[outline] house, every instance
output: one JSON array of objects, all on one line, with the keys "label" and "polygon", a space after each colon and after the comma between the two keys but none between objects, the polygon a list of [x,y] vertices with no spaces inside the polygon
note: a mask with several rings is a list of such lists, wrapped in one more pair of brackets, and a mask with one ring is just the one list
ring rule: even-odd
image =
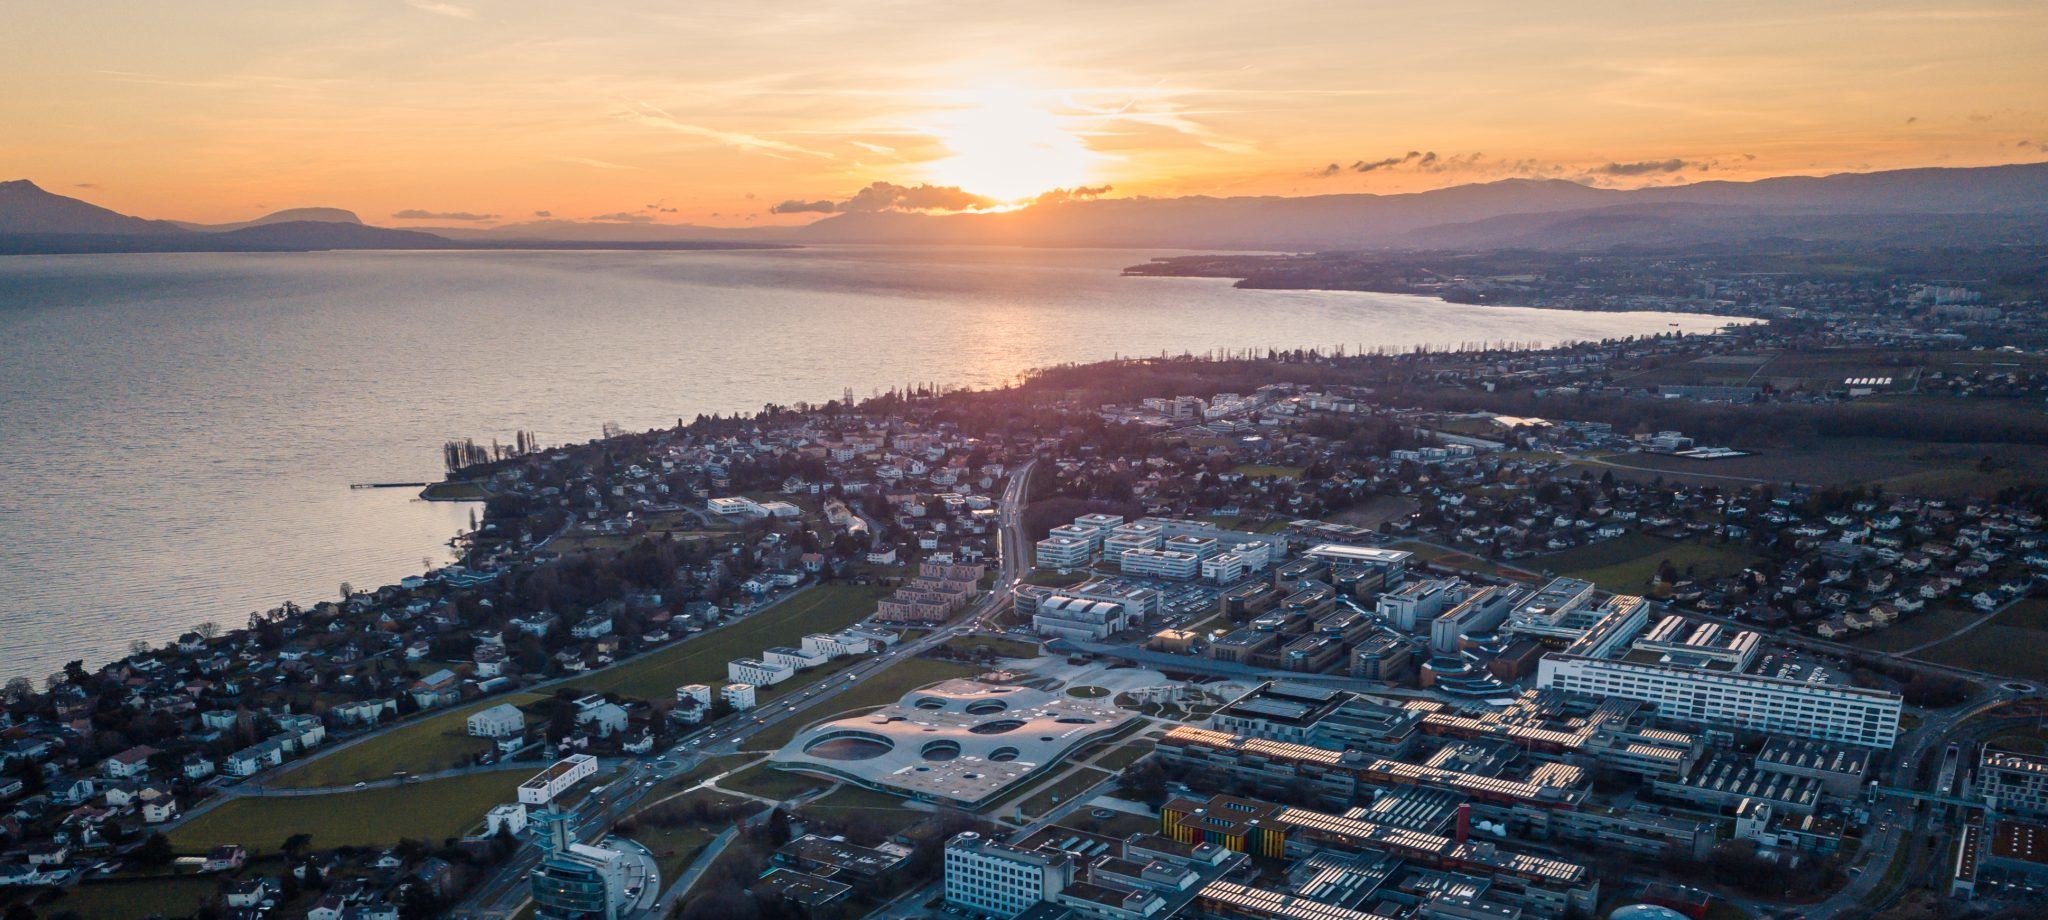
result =
[{"label": "house", "polygon": [[440,669],[415,682],[409,689],[415,701],[421,709],[428,709],[454,703],[460,698],[458,677],[454,672],[447,669]]},{"label": "house", "polygon": [[307,920],[343,920],[343,916],[348,907],[347,903],[340,895],[330,892],[322,896],[306,913]]},{"label": "house", "polygon": [[623,707],[605,700],[601,695],[591,695],[576,701],[577,713],[575,719],[578,726],[594,732],[599,737],[608,737],[627,728],[628,714]]},{"label": "house", "polygon": [[214,774],[216,770],[215,763],[201,754],[193,754],[186,758],[182,767],[182,772],[187,780],[199,780]]},{"label": "house", "polygon": [[132,747],[114,755],[102,762],[102,773],[111,779],[128,779],[142,776],[148,772],[148,758],[157,753],[157,749],[145,745]]},{"label": "house", "polygon": [[202,872],[219,872],[240,869],[247,861],[247,852],[242,846],[235,844],[221,844],[210,850],[201,867]]},{"label": "house", "polygon": [[274,737],[234,752],[225,759],[223,769],[229,776],[246,777],[283,763],[284,743]]},{"label": "house", "polygon": [[160,824],[176,818],[179,812],[177,801],[169,793],[155,798],[144,800],[141,807],[141,815],[146,824]]},{"label": "house", "polygon": [[583,619],[571,627],[570,633],[573,638],[588,640],[612,634],[613,622],[611,617],[607,615],[597,615]]},{"label": "house", "polygon": [[227,891],[224,897],[227,906],[233,908],[252,908],[257,907],[273,894],[273,887],[269,879],[261,876],[239,882]]},{"label": "house", "polygon": [[517,736],[524,731],[524,714],[515,706],[509,703],[502,703],[472,714],[467,718],[467,733],[473,737],[498,738]]}]

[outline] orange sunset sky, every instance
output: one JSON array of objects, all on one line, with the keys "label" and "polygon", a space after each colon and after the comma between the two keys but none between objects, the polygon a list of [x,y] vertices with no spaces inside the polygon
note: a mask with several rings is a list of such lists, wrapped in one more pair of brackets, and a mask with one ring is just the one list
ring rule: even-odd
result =
[{"label": "orange sunset sky", "polygon": [[1109,196],[1227,195],[1405,191],[1516,176],[1553,177],[1617,186],[1920,166],[2033,162],[2048,156],[2048,4],[2037,0],[1806,2],[1149,2],[526,2],[522,0],[294,0],[282,3],[114,1],[89,3],[19,2],[1,8],[0,178],[31,178],[47,188],[140,216],[228,222],[291,206],[344,206],[381,225],[491,225],[539,218],[752,226],[814,221],[874,182],[958,187],[966,196],[899,199],[948,207],[1022,201],[1056,188],[1110,186]]}]

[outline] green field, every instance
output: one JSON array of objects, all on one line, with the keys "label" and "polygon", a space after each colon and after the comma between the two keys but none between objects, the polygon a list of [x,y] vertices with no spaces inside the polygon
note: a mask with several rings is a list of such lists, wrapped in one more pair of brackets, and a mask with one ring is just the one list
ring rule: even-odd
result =
[{"label": "green field", "polygon": [[[708,827],[693,821],[663,827],[648,821],[642,813],[634,818],[635,830],[631,837],[647,847],[655,856],[664,885],[673,882],[694,859],[700,849],[711,841],[724,827]],[[741,798],[707,790],[698,790],[645,810],[649,812],[663,809],[684,810],[699,800],[741,808],[748,814],[765,807]]]},{"label": "green field", "polygon": [[1671,541],[1641,533],[1631,533],[1624,536],[1557,553],[1520,560],[1526,567],[1588,580],[1608,591],[1636,594],[1647,592],[1662,562],[1668,560],[1682,575],[1690,570],[1696,577],[1707,578],[1732,575],[1753,562],[1755,557],[1738,545],[1714,545],[1699,541]]},{"label": "green field", "polygon": [[242,798],[224,804],[176,828],[168,837],[179,853],[201,854],[218,844],[239,843],[255,854],[277,852],[286,838],[301,832],[312,834],[314,848],[390,845],[408,837],[437,845],[445,838],[459,836],[477,826],[490,806],[512,801],[517,785],[532,774],[522,769],[473,774],[398,786],[324,795]]},{"label": "green field", "polygon": [[[803,635],[816,632],[829,632],[850,626],[872,614],[884,589],[865,586],[826,585],[812,587],[762,612],[641,657],[623,665],[599,671],[566,682],[566,686],[585,692],[609,692],[642,699],[671,699],[678,685],[724,681],[727,660],[757,654],[766,647],[799,644]],[[793,680],[772,688],[760,688],[763,700],[795,688]]]},{"label": "green field", "polygon": [[1089,767],[1074,771],[1049,787],[1040,790],[1021,803],[1020,811],[1027,816],[1039,816],[1069,801],[1073,796],[1081,794],[1111,776],[1108,771]]},{"label": "green field", "polygon": [[857,824],[880,828],[890,835],[897,834],[930,817],[930,813],[906,808],[902,797],[851,785],[844,785],[829,794],[807,803],[798,810],[800,815],[846,824]]},{"label": "green field", "polygon": [[808,791],[825,788],[832,782],[815,776],[778,770],[764,762],[735,773],[718,782],[719,788],[780,801],[784,801]]},{"label": "green field", "polygon": [[1153,752],[1155,745],[1151,740],[1137,739],[1106,753],[1093,762],[1093,766],[1112,771],[1120,771]]},{"label": "green field", "polygon": [[961,636],[950,639],[943,643],[944,647],[963,653],[971,653],[978,649],[988,649],[999,658],[1035,658],[1040,656],[1040,647],[1038,643],[999,637],[971,636]]},{"label": "green field", "polygon": [[218,893],[218,881],[210,876],[187,876],[115,881],[95,881],[65,889],[62,896],[41,906],[40,911],[43,916],[54,916],[67,912],[95,920],[140,920],[152,916],[190,916]]},{"label": "green field", "polygon": [[2039,653],[2042,643],[2048,640],[2048,599],[2033,598],[2019,602],[1998,615],[1995,620],[1956,638],[1918,653],[1915,657],[1939,663],[1991,672],[2025,679],[2048,680],[2048,658]]},{"label": "green field", "polygon": [[361,781],[385,779],[400,771],[420,775],[464,765],[474,756],[491,749],[491,739],[469,737],[465,731],[468,715],[506,702],[522,706],[543,698],[538,694],[521,693],[485,699],[398,725],[386,731],[285,770],[265,783],[268,787],[297,789],[345,786]]},{"label": "green field", "polygon": [[1950,637],[1963,627],[1984,618],[1981,612],[1960,607],[1938,606],[1902,617],[1887,628],[1855,635],[1847,640],[1848,644],[1877,651],[1898,652]]},{"label": "green field", "polygon": [[840,715],[873,708],[895,702],[912,690],[947,679],[973,676],[981,670],[969,664],[913,657],[901,660],[884,670],[864,678],[817,708],[823,714],[815,717],[804,714],[807,721],[791,719],[768,728],[754,736],[750,744],[754,750],[770,751],[781,747],[805,727]]},{"label": "green field", "polygon": [[1402,541],[1393,544],[1392,548],[1412,552],[1418,561],[1504,578],[1527,580],[1530,576],[1471,554],[1410,541]]},{"label": "green field", "polygon": [[[579,692],[612,692],[644,699],[669,699],[680,684],[723,682],[727,660],[757,653],[765,647],[798,644],[804,634],[842,629],[871,614],[880,588],[834,585],[813,587],[756,615],[680,642],[615,667],[598,671],[558,685]],[[543,698],[539,693],[528,693],[482,700],[407,723],[281,773],[267,784],[278,788],[317,788],[389,777],[394,771],[425,773],[461,764],[469,755],[488,749],[489,741],[466,736],[466,718],[473,712],[507,701],[520,704]],[[802,677],[759,691],[761,703],[801,688],[851,663],[843,662],[806,672]]]}]

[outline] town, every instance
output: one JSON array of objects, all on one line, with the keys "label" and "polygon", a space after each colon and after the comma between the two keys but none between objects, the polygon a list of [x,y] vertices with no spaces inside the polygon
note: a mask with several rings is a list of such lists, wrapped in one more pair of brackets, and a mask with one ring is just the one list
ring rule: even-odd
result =
[{"label": "town", "polygon": [[1399,354],[1253,351],[1050,368],[1004,390],[913,389],[692,422],[570,446],[450,447],[450,476],[426,497],[478,504],[458,562],[400,582],[195,628],[167,647],[138,642],[122,660],[10,683],[0,719],[0,884],[9,917],[618,918],[993,918],[997,920],[1488,920],[2037,916],[2048,902],[2048,670],[2036,652],[2048,609],[2034,592],[2048,561],[2048,358],[2028,349],[2042,333],[1976,293],[1920,284],[1888,293],[1895,311],[1816,319],[1808,309],[1730,310],[1751,319],[1715,335]]}]

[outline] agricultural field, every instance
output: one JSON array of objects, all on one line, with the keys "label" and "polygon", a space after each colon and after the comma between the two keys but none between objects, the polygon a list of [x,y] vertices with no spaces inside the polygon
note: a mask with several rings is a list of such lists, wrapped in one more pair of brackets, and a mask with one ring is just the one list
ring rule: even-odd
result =
[{"label": "agricultural field", "polygon": [[1877,651],[1899,652],[1953,636],[1961,629],[1984,618],[1984,613],[1972,609],[1945,606],[1931,608],[1912,615],[1903,616],[1888,628],[1858,634],[1848,640],[1848,644]]},{"label": "agricultural field", "polygon": [[459,836],[478,826],[489,807],[513,800],[515,787],[532,774],[524,770],[506,770],[465,775],[402,785],[322,795],[247,797],[228,802],[181,825],[168,835],[172,845],[180,854],[202,854],[215,845],[238,842],[254,854],[276,853],[288,837],[300,832],[311,834],[315,848],[389,846],[409,837],[437,845],[446,838]]},{"label": "agricultural field", "polygon": [[1019,807],[1022,814],[1035,817],[1042,815],[1067,802],[1111,776],[1110,772],[1092,767],[1085,767],[1068,774],[1049,786],[1044,787],[1022,802]]},{"label": "agricultural field", "polygon": [[2048,680],[2048,659],[2040,654],[2043,643],[2048,643],[2048,599],[2034,598],[2019,602],[1998,615],[1991,621],[1951,640],[1918,653],[1914,657],[1943,664],[1987,671],[2030,680]]},{"label": "agricultural field", "polygon": [[94,881],[64,889],[61,897],[40,905],[41,915],[54,917],[69,913],[94,920],[139,920],[155,916],[186,916],[194,914],[219,892],[218,880],[211,876],[185,876],[181,877],[156,877],[127,880]]},{"label": "agricultural field", "polygon": [[[883,589],[865,586],[825,585],[812,587],[751,617],[727,624],[620,665],[568,681],[563,685],[585,693],[609,692],[642,699],[671,699],[677,685],[724,681],[727,660],[755,654],[770,646],[799,644],[803,634],[834,631],[851,625],[872,614]],[[763,701],[795,687],[795,680],[762,690]]]},{"label": "agricultural field", "polygon": [[1666,560],[1681,574],[1691,573],[1698,577],[1719,577],[1734,574],[1753,562],[1755,557],[1739,546],[1710,544],[1701,540],[1671,541],[1645,534],[1633,533],[1617,538],[1553,554],[1518,560],[1526,567],[1591,581],[1603,589],[1613,592],[1639,594],[1649,592],[1651,579]]},{"label": "agricultural field", "polygon": [[784,801],[804,793],[829,786],[831,782],[814,776],[777,770],[764,762],[735,773],[718,783],[719,788],[769,799]]},{"label": "agricultural field", "polygon": [[523,707],[544,698],[540,694],[521,693],[485,699],[411,721],[301,763],[268,780],[265,785],[272,788],[299,789],[347,786],[359,781],[386,779],[401,771],[421,775],[465,765],[477,754],[491,750],[492,740],[467,736],[466,720],[470,714],[504,703]]},{"label": "agricultural field", "polygon": [[1041,657],[1039,643],[1007,638],[968,635],[952,638],[943,643],[943,647],[962,653],[972,653],[979,649],[987,649],[998,657],[1020,659]]},{"label": "agricultural field", "polygon": [[804,804],[798,811],[799,815],[845,824],[858,824],[869,827],[879,827],[888,835],[899,833],[930,817],[930,813],[908,808],[901,797],[851,785],[843,785],[832,792]]}]

